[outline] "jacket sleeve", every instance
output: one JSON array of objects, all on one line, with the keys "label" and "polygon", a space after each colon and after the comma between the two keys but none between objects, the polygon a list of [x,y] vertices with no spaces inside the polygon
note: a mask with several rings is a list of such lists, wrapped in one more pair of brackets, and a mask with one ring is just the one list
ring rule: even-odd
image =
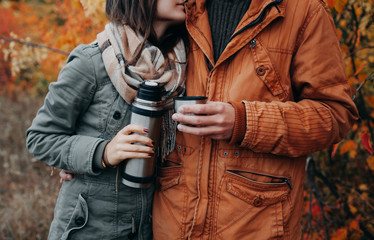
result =
[{"label": "jacket sleeve", "polygon": [[89,136],[77,135],[75,130],[77,122],[82,113],[87,109],[94,95],[96,88],[96,82],[93,63],[90,56],[84,54],[84,47],[80,46],[75,49],[70,55],[65,66],[59,74],[58,81],[50,84],[48,93],[45,99],[44,105],[40,108],[30,127],[26,133],[26,144],[30,153],[40,160],[51,166],[80,173],[85,173],[94,175],[100,173],[93,166],[96,158],[100,158],[106,142],[102,139]]},{"label": "jacket sleeve", "polygon": [[244,102],[246,106],[247,130],[241,145],[254,151],[294,157],[305,155],[325,148],[340,141],[345,135],[358,117],[357,109],[351,97],[351,90],[348,84],[343,61],[331,16],[321,3],[318,8],[310,15],[300,33],[290,70],[291,82],[295,101],[281,102]]}]

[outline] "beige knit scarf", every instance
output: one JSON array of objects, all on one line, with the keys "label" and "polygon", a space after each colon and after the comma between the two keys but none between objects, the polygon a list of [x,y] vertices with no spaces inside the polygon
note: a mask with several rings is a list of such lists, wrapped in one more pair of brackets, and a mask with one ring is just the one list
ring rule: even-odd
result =
[{"label": "beige knit scarf", "polygon": [[110,23],[105,26],[105,30],[97,35],[97,41],[102,54],[102,58],[107,72],[114,86],[121,96],[130,105],[136,96],[140,83],[146,80],[151,80],[157,82],[166,89],[166,95],[162,98],[166,100],[172,97],[178,95],[184,91],[185,76],[186,58],[185,48],[182,40],[176,45],[171,53],[165,58],[160,49],[146,41],[138,56],[132,63],[126,66],[127,60],[133,59],[134,54],[137,52],[144,38],[126,25],[122,25]]},{"label": "beige knit scarf", "polygon": [[105,26],[105,30],[97,35],[97,40],[102,56],[105,68],[114,86],[120,95],[127,103],[131,104],[136,96],[139,86],[143,81],[148,80],[155,81],[165,88],[165,94],[162,98],[165,112],[163,117],[161,143],[161,158],[164,159],[174,149],[176,132],[176,123],[171,120],[171,116],[173,112],[173,107],[172,98],[183,94],[185,90],[185,81],[186,53],[183,41],[179,41],[172,51],[165,58],[160,49],[146,41],[137,57],[129,65],[126,60],[132,60],[134,56],[138,51],[144,38],[139,34],[132,30],[129,26],[110,23]]}]

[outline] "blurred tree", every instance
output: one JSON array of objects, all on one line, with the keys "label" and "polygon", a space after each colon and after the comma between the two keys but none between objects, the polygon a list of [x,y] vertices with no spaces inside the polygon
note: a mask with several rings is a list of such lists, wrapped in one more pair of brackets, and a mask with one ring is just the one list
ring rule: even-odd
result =
[{"label": "blurred tree", "polygon": [[11,77],[1,81],[6,87],[2,89],[11,94],[13,89],[22,89],[37,95],[44,95],[50,82],[56,80],[59,72],[64,65],[68,53],[79,44],[86,44],[96,40],[96,34],[102,30],[106,22],[104,10],[105,10],[105,0],[65,0],[61,1],[45,0],[41,1],[33,0],[20,0],[18,1],[2,1],[0,4],[0,38],[3,57],[8,63],[0,66],[0,72],[4,72],[4,69],[11,69]]},{"label": "blurred tree", "polygon": [[373,0],[356,1],[352,0],[326,0],[330,9],[337,28],[337,34],[340,40],[341,47],[345,62],[349,82],[355,95],[353,97],[359,110],[360,118],[346,138],[341,142],[324,151],[316,153],[310,158],[308,162],[305,197],[304,235],[304,239],[374,239],[374,160],[372,147],[374,107],[374,87],[372,83],[374,79],[374,29]]}]

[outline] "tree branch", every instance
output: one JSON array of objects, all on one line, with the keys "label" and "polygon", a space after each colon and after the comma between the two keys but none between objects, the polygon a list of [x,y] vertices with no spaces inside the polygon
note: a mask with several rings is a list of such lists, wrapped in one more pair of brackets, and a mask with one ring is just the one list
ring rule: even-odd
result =
[{"label": "tree branch", "polygon": [[[326,237],[325,235],[325,239],[329,240],[330,238],[329,233],[328,220],[325,213],[324,208],[324,204],[318,192],[317,187],[315,181],[315,174],[316,172],[314,160],[312,157],[308,157],[307,162],[307,169],[306,169],[309,182],[310,189],[311,191],[311,195],[313,194],[315,197],[321,210],[323,221]],[[311,210],[311,205],[309,205],[309,211],[312,211]],[[311,222],[311,215],[309,215],[309,219]],[[311,214],[310,212],[308,213]]]},{"label": "tree branch", "polygon": [[357,95],[360,90],[365,84],[365,83],[373,78],[374,78],[374,72],[373,72],[369,75],[370,76],[366,78],[357,88],[353,97],[352,96],[352,100],[355,100],[357,96]]},{"label": "tree branch", "polygon": [[40,44],[35,43],[21,40],[8,37],[0,36],[0,39],[4,40],[8,42],[14,42],[25,45],[32,47],[47,49],[47,50],[55,52],[66,55],[69,55],[69,52],[63,51],[59,49],[54,48]]}]

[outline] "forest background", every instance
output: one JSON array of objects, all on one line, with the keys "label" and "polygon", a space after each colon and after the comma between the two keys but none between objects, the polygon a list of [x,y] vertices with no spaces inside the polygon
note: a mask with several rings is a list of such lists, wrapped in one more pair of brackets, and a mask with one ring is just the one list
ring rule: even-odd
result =
[{"label": "forest background", "polygon": [[[58,73],[64,65],[68,54],[77,45],[94,41],[97,33],[102,30],[106,22],[104,11],[105,0],[0,0],[0,187],[0,239],[46,239],[60,185],[57,172],[53,173],[49,167],[33,158],[25,149],[25,131],[30,125],[48,90],[48,84],[56,80]],[[372,144],[374,133],[373,127],[374,111],[374,27],[373,0],[326,0],[336,25],[349,83],[352,87],[353,97],[360,113],[360,118],[343,141],[309,157],[306,172],[304,199],[305,207],[303,218],[303,239],[331,239],[335,240],[354,239],[374,239],[374,160]]]}]

